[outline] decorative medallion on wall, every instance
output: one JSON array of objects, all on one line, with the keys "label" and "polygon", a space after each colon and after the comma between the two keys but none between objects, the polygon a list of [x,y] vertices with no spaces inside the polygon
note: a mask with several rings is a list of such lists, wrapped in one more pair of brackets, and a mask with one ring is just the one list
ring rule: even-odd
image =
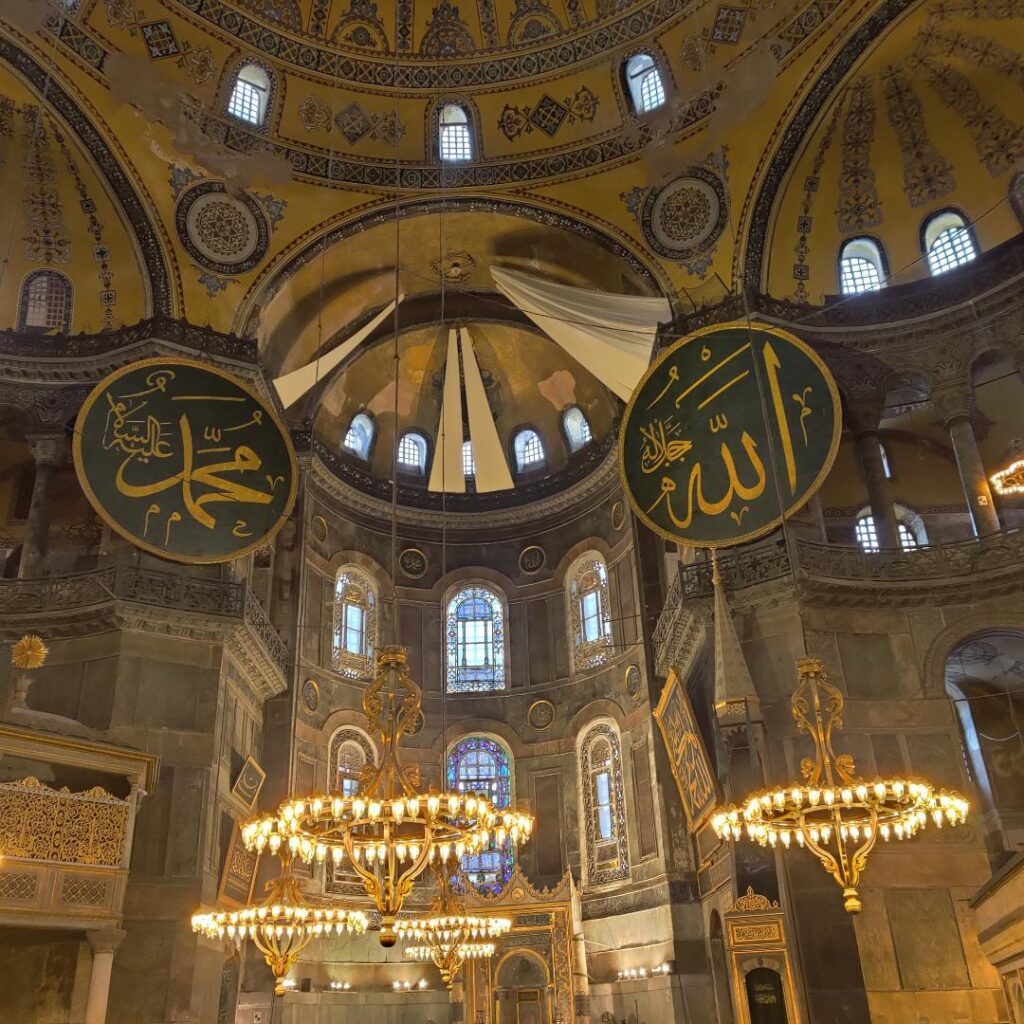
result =
[{"label": "decorative medallion on wall", "polygon": [[817,491],[832,466],[838,448],[842,422],[839,392],[829,368],[815,351],[793,335],[777,328],[736,321],[699,330],[668,347],[649,369],[634,392],[623,418],[619,441],[620,474],[625,494],[639,520],[664,538],[700,547],[729,547],[766,534],[804,504]]},{"label": "decorative medallion on wall", "polygon": [[552,724],[555,717],[555,707],[549,700],[540,700],[533,703],[528,710],[528,720],[530,725],[538,731],[546,731]]},{"label": "decorative medallion on wall", "polygon": [[178,200],[175,211],[175,224],[179,239],[190,256],[203,267],[221,274],[241,274],[250,271],[265,257],[268,248],[269,226],[260,204],[246,193],[227,193],[222,182],[201,181],[184,190]]},{"label": "decorative medallion on wall", "polygon": [[315,713],[319,707],[320,695],[320,690],[317,683],[314,679],[310,678],[305,680],[302,686],[301,694],[303,706],[308,713]]},{"label": "decorative medallion on wall", "polygon": [[684,265],[692,275],[703,277],[711,263],[711,255],[726,225],[728,217],[728,202],[725,179],[728,163],[723,149],[660,188],[638,186],[621,196],[631,214],[637,219],[648,245],[661,256]]},{"label": "decorative medallion on wall", "polygon": [[426,554],[419,549],[410,547],[403,550],[399,557],[399,566],[403,574],[409,579],[421,579],[425,574],[429,564]]},{"label": "decorative medallion on wall", "polygon": [[531,575],[540,571],[544,566],[546,562],[546,553],[541,547],[534,545],[523,549],[519,557],[519,565],[520,569],[523,573]]},{"label": "decorative medallion on wall", "polygon": [[641,698],[641,690],[642,680],[640,671],[638,665],[631,665],[626,669],[625,678],[625,687],[628,694],[635,702],[639,702]]},{"label": "decorative medallion on wall", "polygon": [[625,524],[626,515],[624,502],[620,501],[616,501],[612,506],[611,515],[611,524],[613,529],[617,531],[622,529]]},{"label": "decorative medallion on wall", "polygon": [[212,365],[191,360],[154,358],[122,366],[99,383],[85,401],[77,417],[72,449],[79,481],[90,503],[106,524],[140,548],[169,559],[190,564],[227,562],[270,542],[289,516],[295,499],[298,473],[290,436],[273,411],[248,385]]},{"label": "decorative medallion on wall", "polygon": [[321,515],[313,515],[311,522],[311,528],[314,539],[321,543],[327,540],[328,533],[328,528],[326,520]]},{"label": "decorative medallion on wall", "polygon": [[546,94],[532,107],[505,105],[498,119],[498,127],[510,142],[523,135],[532,133],[536,129],[551,139],[564,124],[593,123],[599,107],[598,97],[583,85],[574,94],[559,101]]}]

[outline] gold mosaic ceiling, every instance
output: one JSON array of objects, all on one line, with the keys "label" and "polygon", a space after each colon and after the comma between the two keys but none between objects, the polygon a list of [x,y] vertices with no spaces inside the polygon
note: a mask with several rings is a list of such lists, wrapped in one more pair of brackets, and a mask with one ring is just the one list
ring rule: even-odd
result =
[{"label": "gold mosaic ceiling", "polygon": [[[11,197],[9,262],[0,281],[0,325],[15,324],[21,281],[49,265],[74,278],[73,331],[97,331],[157,312],[259,338],[270,373],[295,364],[391,293],[395,249],[387,240],[398,191],[404,205],[403,285],[411,294],[438,292],[432,261],[468,253],[477,274],[452,288],[489,291],[488,266],[509,265],[608,290],[668,294],[679,309],[719,298],[743,282],[774,295],[814,303],[836,291],[836,252],[843,237],[865,231],[879,237],[902,281],[921,275],[917,231],[929,209],[953,205],[974,221],[982,248],[992,248],[1020,229],[1005,197],[1021,160],[1024,0],[639,0],[629,3],[559,0],[253,0],[79,0],[56,17],[42,0],[10,0],[0,18],[0,143],[4,193]],[[245,61],[262,62],[274,80],[265,128],[249,131],[225,112],[234,72]],[[471,113],[476,154],[468,164],[441,168],[433,151],[435,106],[454,98]],[[623,60],[641,46],[655,55],[663,74],[668,103],[646,118],[631,112],[620,74]],[[323,331],[310,335],[323,295],[331,301]],[[67,241],[49,251],[39,238]]]}]

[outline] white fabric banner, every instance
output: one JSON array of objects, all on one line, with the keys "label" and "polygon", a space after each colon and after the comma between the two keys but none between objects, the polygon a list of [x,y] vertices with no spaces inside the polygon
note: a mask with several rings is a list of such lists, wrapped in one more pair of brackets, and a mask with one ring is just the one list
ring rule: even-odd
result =
[{"label": "white fabric banner", "polygon": [[393,311],[405,295],[399,294],[398,299],[391,302],[365,326],[325,355],[292,372],[274,379],[273,383],[283,407],[287,409],[337,366],[367,338]]},{"label": "white fabric banner", "polygon": [[550,337],[623,400],[627,402],[649,365],[658,324],[671,320],[671,308],[667,299],[606,293],[551,283],[515,270],[492,268],[491,272],[498,289]]},{"label": "white fabric banner", "polygon": [[428,487],[431,492],[465,493],[466,488],[465,476],[462,467],[463,424],[462,407],[462,392],[459,367],[457,330],[449,330],[442,399],[437,438]]},{"label": "white fabric banner", "polygon": [[461,346],[470,439],[473,451],[476,490],[480,493],[511,489],[514,485],[506,457],[489,404],[476,357],[472,339],[467,329],[463,328],[461,332]]}]

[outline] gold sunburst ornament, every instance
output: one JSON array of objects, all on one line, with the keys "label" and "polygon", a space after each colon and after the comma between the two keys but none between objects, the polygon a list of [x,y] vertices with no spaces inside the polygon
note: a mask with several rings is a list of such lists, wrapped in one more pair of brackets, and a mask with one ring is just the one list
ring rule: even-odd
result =
[{"label": "gold sunburst ornament", "polygon": [[534,826],[531,815],[494,807],[485,796],[461,791],[421,792],[418,766],[404,764],[399,753],[402,736],[414,730],[421,710],[422,693],[408,673],[406,649],[388,645],[379,653],[374,681],[364,692],[363,705],[370,730],[380,736],[380,766],[366,768],[357,793],[351,796],[335,792],[288,798],[273,815],[258,816],[242,824],[241,837],[248,850],[301,858],[304,862],[332,860],[335,865],[346,864],[359,875],[381,918],[380,943],[387,948],[396,944],[396,918],[416,879],[432,864],[455,865],[465,855],[484,851],[490,843],[519,845],[528,839]]},{"label": "gold sunburst ornament", "polygon": [[829,682],[819,659],[811,658],[798,661],[798,683],[790,706],[799,731],[807,733],[814,743],[816,758],[801,761],[802,782],[752,793],[741,805],[728,808],[712,818],[712,827],[721,840],[749,839],[764,847],[789,849],[802,846],[812,851],[843,889],[845,910],[855,915],[863,908],[856,889],[863,869],[880,836],[884,841],[909,839],[928,824],[956,826],[966,820],[969,803],[957,792],[936,789],[926,781],[906,778],[880,778],[867,783],[856,776],[852,756],[833,752],[831,731],[842,726],[843,695]]},{"label": "gold sunburst ornament", "polygon": [[25,670],[33,670],[42,667],[48,654],[48,648],[40,636],[33,634],[26,634],[13,645],[11,653],[11,662],[14,667]]}]

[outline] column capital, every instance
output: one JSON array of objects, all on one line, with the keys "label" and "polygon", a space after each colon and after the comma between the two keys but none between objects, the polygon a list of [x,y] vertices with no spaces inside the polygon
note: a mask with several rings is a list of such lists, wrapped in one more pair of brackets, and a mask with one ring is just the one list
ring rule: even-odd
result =
[{"label": "column capital", "polygon": [[931,397],[933,408],[939,419],[947,426],[952,421],[958,419],[969,419],[974,409],[974,393],[972,385],[968,382],[962,382],[954,384],[945,385],[933,391]]},{"label": "column capital", "polygon": [[863,391],[847,395],[844,405],[848,420],[856,436],[878,432],[885,405],[885,394],[873,391]]},{"label": "column capital", "polygon": [[126,930],[111,927],[87,931],[86,936],[94,954],[103,953],[114,953],[126,935]]},{"label": "column capital", "polygon": [[26,434],[26,440],[37,465],[43,465],[62,466],[67,460],[68,451],[67,436],[61,432],[51,434]]}]

